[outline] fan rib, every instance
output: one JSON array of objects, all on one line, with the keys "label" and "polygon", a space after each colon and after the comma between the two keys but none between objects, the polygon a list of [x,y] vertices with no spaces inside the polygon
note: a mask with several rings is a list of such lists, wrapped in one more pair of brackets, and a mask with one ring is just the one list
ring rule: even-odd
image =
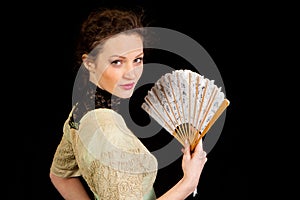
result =
[{"label": "fan rib", "polygon": [[224,111],[229,105],[230,103],[228,99],[224,99],[222,103],[208,124],[198,138],[194,144],[192,148],[194,149],[196,145],[197,145],[201,138],[203,138],[205,135],[215,122],[221,115]]},{"label": "fan rib", "polygon": [[215,84],[213,90],[212,94],[209,99],[208,106],[207,106],[205,111],[204,116],[202,119],[201,123],[199,127],[199,130],[203,129],[202,128],[202,126],[204,122],[206,119],[208,113],[209,113],[212,103],[214,100],[217,93]]},{"label": "fan rib", "polygon": [[[195,125],[196,128],[200,122],[201,124],[201,118],[200,118],[202,111],[202,109],[204,102],[205,99],[204,98],[206,94],[208,84],[209,80],[204,78],[205,82],[205,86],[203,90],[203,93],[200,94],[202,94],[200,98],[201,98],[200,103],[201,101],[199,108],[197,115],[198,115],[197,118],[197,123]],[[193,151],[195,147],[198,142],[197,139],[199,136],[200,128],[198,128],[197,131],[198,131],[194,138],[194,139],[191,145],[191,150]]]},{"label": "fan rib", "polygon": [[[206,81],[203,93],[201,97],[201,102],[199,108],[197,120],[197,123],[196,125],[197,127],[200,122],[201,124],[201,119],[200,117],[201,115],[204,102],[204,98],[206,94],[208,83],[209,82],[208,79],[205,79]],[[202,129],[198,129],[199,131]]]},{"label": "fan rib", "polygon": [[[178,76],[178,73],[176,73],[177,82],[179,91],[180,94],[182,93],[180,85],[180,80]],[[186,138],[187,132],[187,130],[186,125],[187,124],[183,123],[184,132],[183,133]],[[183,102],[182,95],[180,95],[180,96],[181,105],[183,105]],[[183,117],[184,119],[185,113],[183,108],[182,106],[182,111]]]},{"label": "fan rib", "polygon": [[213,116],[212,118],[201,134],[200,137],[203,137],[208,131],[215,122],[221,115],[228,106],[230,102],[226,99],[224,99],[222,103],[216,112]]},{"label": "fan rib", "polygon": [[[181,141],[180,138],[179,139],[177,135],[174,135],[173,131],[174,129],[164,118],[156,108],[146,96],[145,100],[152,109],[153,110],[154,110],[165,124],[166,125],[168,126],[169,130],[170,133],[179,141]],[[163,127],[168,130],[164,125]],[[184,145],[183,142],[182,145]]]},{"label": "fan rib", "polygon": [[[166,110],[165,107],[164,107],[162,102],[155,90],[153,90],[153,92],[155,95],[155,96],[160,103],[160,104],[164,110],[171,122],[172,123],[174,128],[170,128],[173,130],[175,130],[175,133],[178,132],[178,128],[177,127],[175,123],[174,125],[174,122],[169,114]],[[175,137],[174,133],[173,131],[173,134]]]},{"label": "fan rib", "polygon": [[198,100],[199,86],[200,78],[201,77],[197,76],[196,89],[196,94],[194,104],[194,112],[193,116],[194,116],[193,126],[195,129],[193,135],[192,135],[193,137],[191,141],[194,141],[196,138],[199,131],[199,130],[196,129],[196,123],[197,125],[196,116],[197,115],[196,111]]},{"label": "fan rib", "polygon": [[152,103],[146,96],[145,100],[149,106],[150,108],[151,106],[152,110],[154,110],[165,124],[169,127],[170,130],[174,130],[173,129],[169,123],[165,120],[164,119],[164,118],[161,114]]},{"label": "fan rib", "polygon": [[[178,103],[175,97],[175,94],[174,89],[171,83],[172,83],[169,75],[168,78],[170,85],[172,93],[173,98],[175,103],[176,109],[179,111],[179,109]],[[178,113],[180,121],[179,123],[176,119],[176,115],[175,115],[171,105],[170,104],[168,97],[167,100],[171,108],[171,110],[178,125],[183,123],[183,120],[181,118],[180,112],[179,112]],[[181,143],[184,143],[183,137],[184,139],[183,133],[184,135],[184,131],[182,127],[183,126],[178,126],[179,132],[178,132],[180,136],[181,140]]]},{"label": "fan rib", "polygon": [[[172,113],[174,117],[174,118],[172,121],[171,116],[169,115],[168,115],[170,119],[173,123],[174,124],[175,128],[175,132],[173,133],[178,133],[180,138],[182,137],[180,133],[182,132],[179,130],[181,128],[176,125],[177,123],[178,125],[178,122],[175,115],[169,99],[167,94],[166,93],[165,88],[162,88],[162,91],[166,99]],[[175,125],[173,121],[174,120],[175,121]]]},{"label": "fan rib", "polygon": [[189,102],[188,107],[189,107],[188,111],[189,109],[188,118],[188,123],[189,121],[188,126],[188,141],[190,145],[191,141],[190,139],[191,135],[191,118],[190,120],[191,116],[191,73],[189,73],[189,88],[188,86],[189,90]]}]

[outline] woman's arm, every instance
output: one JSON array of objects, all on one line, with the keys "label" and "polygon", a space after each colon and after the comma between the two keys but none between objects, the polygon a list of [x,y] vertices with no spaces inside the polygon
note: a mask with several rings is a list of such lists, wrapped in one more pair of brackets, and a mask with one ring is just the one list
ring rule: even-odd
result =
[{"label": "woman's arm", "polygon": [[51,181],[55,187],[65,200],[90,200],[90,198],[79,178],[74,177],[70,178],[62,178],[57,176],[50,172],[50,177]]},{"label": "woman's arm", "polygon": [[184,173],[183,177],[180,181],[164,194],[156,200],[165,200],[169,199],[176,200],[182,200],[187,198],[194,191],[197,186],[204,166],[207,160],[206,153],[207,152],[203,151],[202,138],[196,147],[195,150],[191,155],[190,149],[188,143],[186,146],[182,151],[183,151],[182,167]]}]

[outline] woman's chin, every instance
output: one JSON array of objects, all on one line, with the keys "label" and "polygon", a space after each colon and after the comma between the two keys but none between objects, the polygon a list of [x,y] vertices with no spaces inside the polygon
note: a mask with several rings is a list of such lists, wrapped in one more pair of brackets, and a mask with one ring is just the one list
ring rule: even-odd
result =
[{"label": "woman's chin", "polygon": [[132,91],[125,92],[114,94],[116,96],[123,99],[127,99],[131,97],[133,93],[133,89]]}]

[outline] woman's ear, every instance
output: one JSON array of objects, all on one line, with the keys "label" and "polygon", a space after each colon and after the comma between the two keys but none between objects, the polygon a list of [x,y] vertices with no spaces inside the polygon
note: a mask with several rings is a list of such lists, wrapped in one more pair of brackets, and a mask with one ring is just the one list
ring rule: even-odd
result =
[{"label": "woman's ear", "polygon": [[95,71],[95,65],[93,61],[89,58],[87,54],[83,54],[82,57],[82,61],[86,69],[90,72],[94,73]]}]

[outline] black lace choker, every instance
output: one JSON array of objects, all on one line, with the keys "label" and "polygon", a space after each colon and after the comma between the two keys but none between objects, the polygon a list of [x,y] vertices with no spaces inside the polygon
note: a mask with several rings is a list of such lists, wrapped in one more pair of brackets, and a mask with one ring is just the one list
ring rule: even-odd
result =
[{"label": "black lace choker", "polygon": [[82,95],[76,102],[77,103],[72,115],[69,121],[69,125],[73,128],[79,129],[78,128],[80,119],[89,111],[95,109],[102,108],[106,108],[115,110],[117,113],[120,103],[120,98],[115,96],[108,92],[100,88],[91,82],[89,82],[87,86],[81,93],[86,95]]}]

